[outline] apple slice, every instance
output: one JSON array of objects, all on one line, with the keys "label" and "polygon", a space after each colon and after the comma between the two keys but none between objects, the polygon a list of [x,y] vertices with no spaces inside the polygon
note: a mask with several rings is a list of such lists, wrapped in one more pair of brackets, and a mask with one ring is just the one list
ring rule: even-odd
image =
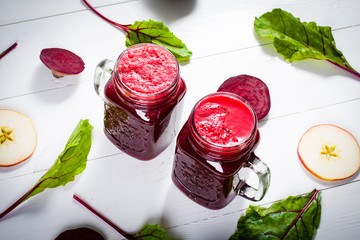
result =
[{"label": "apple slice", "polygon": [[314,126],[304,133],[299,142],[297,151],[300,160],[307,170],[315,176],[323,180],[332,181],[345,179],[355,174],[360,169],[360,148],[358,143],[352,134],[345,130],[337,126],[329,124],[323,124]]},{"label": "apple slice", "polygon": [[0,167],[6,167],[15,165],[29,158],[33,153],[35,149],[37,142],[37,137],[36,132],[34,126],[32,122],[28,117],[23,114],[13,110],[5,109],[0,109]]}]

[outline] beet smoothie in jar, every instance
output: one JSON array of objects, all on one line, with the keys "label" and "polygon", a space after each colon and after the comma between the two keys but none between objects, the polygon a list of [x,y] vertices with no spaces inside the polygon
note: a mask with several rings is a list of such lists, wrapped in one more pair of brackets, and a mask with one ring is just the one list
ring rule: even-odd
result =
[{"label": "beet smoothie in jar", "polygon": [[[125,50],[119,57],[116,62],[109,81],[104,87],[104,99],[105,103],[104,124],[104,131],[109,140],[120,149],[131,156],[141,160],[149,160],[154,158],[167,148],[175,137],[177,133],[181,116],[183,98],[186,91],[186,86],[183,80],[180,76],[179,67],[177,60],[169,51],[162,47],[154,44],[137,44]],[[99,84],[95,83],[95,88],[98,92]]]},{"label": "beet smoothie in jar", "polygon": [[[265,194],[270,181],[270,171],[266,164],[261,161],[253,152],[259,141],[259,133],[257,127],[257,119],[255,114],[251,107],[240,97],[231,93],[219,92],[204,97],[196,104],[192,111],[188,120],[181,130],[177,138],[172,177],[174,184],[188,197],[199,204],[210,209],[219,209],[224,207],[232,201],[236,195],[255,201],[261,200]],[[259,183],[257,189],[248,185],[239,170],[244,171],[253,170],[259,178]]]}]

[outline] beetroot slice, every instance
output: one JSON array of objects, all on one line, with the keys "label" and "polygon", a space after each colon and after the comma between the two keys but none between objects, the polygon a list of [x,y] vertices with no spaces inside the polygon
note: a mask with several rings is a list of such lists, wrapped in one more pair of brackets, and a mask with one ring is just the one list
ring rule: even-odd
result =
[{"label": "beetroot slice", "polygon": [[85,240],[83,239],[90,240],[104,240],[105,238],[99,233],[92,229],[86,227],[82,227],[80,228],[79,228],[67,230],[58,235],[55,240]]},{"label": "beetroot slice", "polygon": [[52,71],[54,76],[58,78],[67,75],[73,75],[78,74],[84,70],[84,64],[83,60],[79,56],[72,52],[68,50],[59,48],[48,48],[42,50],[40,56],[41,61]]},{"label": "beetroot slice", "polygon": [[247,101],[251,106],[255,112],[257,116],[258,120],[263,119],[268,113],[270,109],[270,96],[268,88],[266,84],[261,80],[255,77],[243,74],[243,75],[234,76],[228,79],[219,87],[218,92],[230,92],[238,95]]}]

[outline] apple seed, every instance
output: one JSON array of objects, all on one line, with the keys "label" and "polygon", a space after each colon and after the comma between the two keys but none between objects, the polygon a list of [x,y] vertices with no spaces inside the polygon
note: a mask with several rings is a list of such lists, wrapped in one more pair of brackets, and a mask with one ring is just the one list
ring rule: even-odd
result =
[{"label": "apple seed", "polygon": [[329,161],[331,157],[339,157],[335,152],[335,146],[329,147],[329,146],[325,144],[326,145],[322,148],[325,149],[321,152],[320,153],[320,154],[325,155],[326,159]]},{"label": "apple seed", "polygon": [[0,144],[2,144],[6,141],[8,140],[9,141],[14,141],[14,140],[11,136],[11,135],[13,131],[13,129],[8,130],[10,129],[6,127],[1,127],[0,140]]}]

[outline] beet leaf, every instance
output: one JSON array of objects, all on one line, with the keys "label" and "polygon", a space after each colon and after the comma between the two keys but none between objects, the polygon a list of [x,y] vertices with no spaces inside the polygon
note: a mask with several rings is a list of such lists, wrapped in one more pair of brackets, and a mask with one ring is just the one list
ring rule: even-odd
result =
[{"label": "beet leaf", "polygon": [[87,0],[82,1],[96,14],[100,17],[114,26],[121,29],[126,35],[126,46],[128,47],[140,43],[151,43],[159,45],[165,48],[171,52],[175,56],[178,61],[188,61],[193,53],[187,49],[186,45],[169,30],[162,22],[150,20],[148,21],[135,21],[134,25],[129,24],[125,25],[117,23],[107,18],[100,13],[93,7],[89,4]]},{"label": "beet leaf", "polygon": [[18,45],[16,41],[14,44],[13,44],[8,48],[0,54],[0,59],[1,59],[11,51]]},{"label": "beet leaf", "polygon": [[134,240],[165,240],[167,239],[165,230],[156,224],[152,225],[147,225],[149,224],[144,225],[137,234],[133,235],[128,233],[116,225],[97,211],[89,205],[86,202],[76,195],[73,195],[73,198],[85,207],[90,211],[109,225],[120,234],[127,239]]},{"label": "beet leaf", "polygon": [[56,161],[52,167],[48,170],[30,190],[0,215],[0,219],[2,218],[10,212],[15,208],[26,200],[43,191],[48,188],[55,188],[59,186],[65,186],[69,182],[74,180],[76,175],[80,174],[86,167],[87,160],[87,156],[90,150],[91,144],[91,132],[93,128],[89,123],[88,120],[80,120],[80,121],[72,133],[68,141],[64,150],[58,157]]},{"label": "beet leaf", "polygon": [[273,44],[279,54],[283,56],[285,60],[290,62],[308,59],[326,60],[360,78],[360,73],[353,69],[345,58],[342,52],[335,47],[335,41],[331,31],[331,27],[325,26],[319,26],[314,22],[301,22],[299,18],[295,18],[292,14],[278,8],[264,14],[258,18],[255,18],[254,27],[257,34],[261,37],[269,38],[273,39]]},{"label": "beet leaf", "polygon": [[241,216],[238,222],[236,231],[230,238],[230,240],[243,239],[253,240],[257,239],[261,240],[264,239],[297,239],[305,240],[314,239],[316,233],[320,223],[321,211],[321,193],[315,189],[311,193],[300,196],[291,196],[286,199],[273,204],[268,208],[250,205],[245,215]]},{"label": "beet leaf", "polygon": [[132,25],[128,26],[129,31],[127,32],[126,45],[128,47],[140,43],[151,43],[159,45],[167,49],[176,57],[178,61],[188,61],[192,53],[187,48],[185,44],[179,39],[161,22],[150,20],[148,21],[137,21]]},{"label": "beet leaf", "polygon": [[167,240],[166,231],[158,225],[156,224],[152,225],[146,224],[141,229],[135,236],[135,239],[148,240]]}]

